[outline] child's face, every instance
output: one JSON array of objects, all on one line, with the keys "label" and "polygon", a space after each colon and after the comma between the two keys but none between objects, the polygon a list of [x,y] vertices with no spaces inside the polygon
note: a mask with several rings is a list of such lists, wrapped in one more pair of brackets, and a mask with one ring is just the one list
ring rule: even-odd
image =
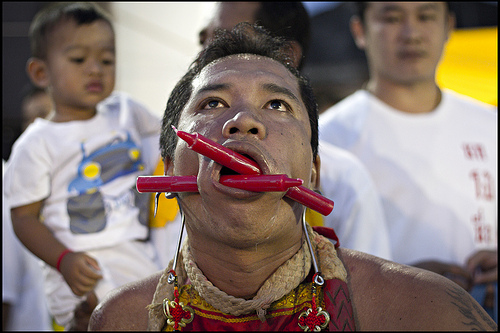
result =
[{"label": "child's face", "polygon": [[109,24],[102,20],[97,20],[90,24],[77,25],[73,19],[58,24],[50,34],[48,40],[49,44],[46,63],[50,82],[50,86],[57,113],[78,118],[85,117],[81,112],[90,112],[90,116],[94,115],[96,105],[110,95],[114,88],[115,82],[115,43],[114,34]]}]

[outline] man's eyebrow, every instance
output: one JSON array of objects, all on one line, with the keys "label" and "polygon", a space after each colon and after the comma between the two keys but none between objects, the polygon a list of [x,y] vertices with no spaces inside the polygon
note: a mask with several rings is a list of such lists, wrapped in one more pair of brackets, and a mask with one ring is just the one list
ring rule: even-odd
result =
[{"label": "man's eyebrow", "polygon": [[[387,4],[386,6],[382,7],[380,12],[383,14],[388,12],[395,11],[402,11],[403,9],[396,4]],[[423,4],[418,7],[418,10],[429,10],[429,9],[433,10],[437,10],[438,6],[438,4],[436,3],[426,3],[428,4]]]},{"label": "man's eyebrow", "polygon": [[218,91],[230,89],[228,84],[210,84],[200,88],[197,93],[198,94],[200,94],[209,91]]},{"label": "man's eyebrow", "polygon": [[284,87],[272,83],[262,84],[262,88],[267,91],[272,93],[276,93],[285,95],[289,97],[295,101],[295,102],[300,104],[300,101],[296,95],[290,90]]},{"label": "man's eyebrow", "polygon": [[428,3],[427,4],[423,4],[417,8],[421,11],[424,10],[438,10],[439,8],[439,4],[437,3]]},{"label": "man's eyebrow", "polygon": [[[300,104],[299,98],[289,89],[273,83],[266,83],[261,85],[262,89],[271,93],[283,94],[283,95],[287,96],[295,101],[295,102]],[[223,84],[210,84],[202,87],[198,90],[196,94],[201,94],[207,92],[219,91],[226,90],[230,89],[230,85],[221,83]]]},{"label": "man's eyebrow", "polygon": [[380,13],[383,14],[384,14],[388,12],[398,11],[402,11],[401,7],[398,6],[394,4],[387,4],[380,9]]}]

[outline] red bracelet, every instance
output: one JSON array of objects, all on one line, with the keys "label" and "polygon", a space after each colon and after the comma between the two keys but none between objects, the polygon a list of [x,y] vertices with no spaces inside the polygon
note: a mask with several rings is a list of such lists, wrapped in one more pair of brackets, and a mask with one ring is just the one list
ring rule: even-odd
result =
[{"label": "red bracelet", "polygon": [[58,259],[56,266],[56,268],[60,273],[60,265],[62,260],[65,255],[72,252],[70,249],[65,249],[61,254]]}]

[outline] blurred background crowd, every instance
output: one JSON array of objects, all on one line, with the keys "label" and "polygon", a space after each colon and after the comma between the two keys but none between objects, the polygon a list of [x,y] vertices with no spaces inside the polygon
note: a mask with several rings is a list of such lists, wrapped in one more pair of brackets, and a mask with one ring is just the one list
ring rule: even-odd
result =
[{"label": "blurred background crowd", "polygon": [[[132,94],[155,113],[161,115],[171,89],[201,48],[198,44],[198,33],[211,15],[215,2],[154,2],[150,3],[130,2],[98,2],[113,16],[117,40],[117,68],[116,89]],[[437,72],[437,80],[440,85],[490,104],[497,105],[498,72],[497,67],[498,40],[497,36],[498,2],[450,2],[450,8],[456,13],[457,19],[456,29],[448,43],[441,63]],[[363,85],[368,76],[365,54],[355,46],[348,24],[353,9],[344,2],[303,2],[311,17],[311,44],[307,54],[308,60],[303,71],[312,81],[321,111],[334,104]],[[12,145],[22,131],[22,117],[19,111],[24,87],[30,83],[25,71],[26,61],[30,55],[28,36],[29,25],[36,12],[50,2],[2,2],[3,29],[2,50],[2,159],[8,159]],[[329,39],[333,43],[324,43]]]}]

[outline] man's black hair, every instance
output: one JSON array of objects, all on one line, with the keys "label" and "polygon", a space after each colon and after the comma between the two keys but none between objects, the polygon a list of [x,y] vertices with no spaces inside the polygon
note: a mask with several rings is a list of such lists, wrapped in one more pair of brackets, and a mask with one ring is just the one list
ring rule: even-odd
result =
[{"label": "man's black hair", "polygon": [[310,43],[310,18],[302,2],[278,2],[269,1],[265,2],[260,2],[260,6],[255,15],[256,22],[255,23],[265,28],[274,36],[284,37],[284,39],[298,42],[302,48],[302,58],[299,67],[299,71],[303,66],[302,59],[305,59]]},{"label": "man's black hair", "polygon": [[215,37],[207,47],[201,51],[186,73],[173,89],[167,103],[162,122],[162,129],[160,137],[160,149],[163,160],[167,157],[173,159],[177,141],[177,137],[171,126],[177,127],[180,116],[192,93],[192,83],[195,77],[199,75],[203,68],[214,61],[234,54],[252,54],[271,58],[281,63],[297,78],[302,99],[307,109],[311,128],[311,144],[314,160],[318,152],[318,115],[317,104],[311,87],[307,78],[301,75],[299,71],[293,67],[293,63],[289,56],[290,52],[290,45],[285,39],[271,36],[268,31],[259,26],[243,22],[238,24],[232,31],[221,30],[217,32]]}]

